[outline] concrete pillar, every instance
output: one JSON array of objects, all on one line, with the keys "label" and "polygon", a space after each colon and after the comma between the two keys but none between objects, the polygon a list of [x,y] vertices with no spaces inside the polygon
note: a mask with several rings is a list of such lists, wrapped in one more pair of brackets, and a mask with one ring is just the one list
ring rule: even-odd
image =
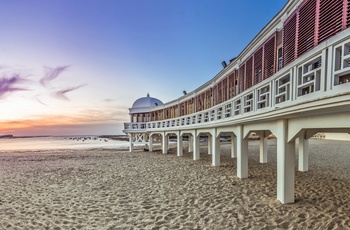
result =
[{"label": "concrete pillar", "polygon": [[132,152],[134,149],[133,138],[133,134],[129,134],[129,152]]},{"label": "concrete pillar", "polygon": [[267,137],[265,137],[264,132],[264,131],[258,134],[260,137],[260,163],[267,163]]},{"label": "concrete pillar", "polygon": [[309,140],[307,139],[305,139],[305,131],[303,131],[300,135],[298,139],[299,139],[299,153],[298,166],[298,170],[301,171],[308,171],[308,167],[309,149]]},{"label": "concrete pillar", "polygon": [[188,140],[188,152],[193,152],[193,136],[191,135],[189,135]]},{"label": "concrete pillar", "polygon": [[195,130],[195,134],[193,138],[193,160],[199,160],[200,156],[200,145],[199,136],[197,136],[197,132]]},{"label": "concrete pillar", "polygon": [[231,158],[236,158],[237,156],[237,139],[232,133],[231,138]]},{"label": "concrete pillar", "polygon": [[165,136],[168,138],[166,138],[167,144],[167,150],[171,149],[170,148],[170,135]]},{"label": "concrete pillar", "polygon": [[166,134],[164,133],[166,132],[163,132],[162,137],[162,152],[163,154],[167,154],[168,150],[168,138]]},{"label": "concrete pillar", "polygon": [[212,165],[215,166],[220,166],[220,137],[217,137],[216,133],[216,129],[214,127],[213,133],[211,138],[212,148]]},{"label": "concrete pillar", "polygon": [[210,135],[208,135],[207,141],[208,147],[207,145],[208,149],[208,154],[211,155],[213,151],[212,146],[212,140],[214,139],[216,138],[214,138]]},{"label": "concrete pillar", "polygon": [[241,125],[237,127],[237,131],[236,135],[237,139],[237,176],[240,178],[248,178],[248,139],[243,137],[243,125],[242,127]]},{"label": "concrete pillar", "polygon": [[182,156],[183,154],[183,139],[180,133],[180,131],[178,131],[177,134],[177,156]]},{"label": "concrete pillar", "polygon": [[286,120],[278,120],[277,123],[277,134],[275,134],[277,137],[277,199],[284,204],[289,203],[294,203],[294,190],[295,166],[295,143],[293,142],[288,143],[287,140],[288,129],[287,125],[288,125]]},{"label": "concrete pillar", "polygon": [[151,134],[149,137],[149,152],[152,152],[153,150],[153,138]]}]

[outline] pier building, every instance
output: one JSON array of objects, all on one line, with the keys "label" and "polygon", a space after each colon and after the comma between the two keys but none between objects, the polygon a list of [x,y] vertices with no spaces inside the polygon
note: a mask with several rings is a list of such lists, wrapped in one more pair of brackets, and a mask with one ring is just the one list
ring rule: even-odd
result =
[{"label": "pier building", "polygon": [[294,176],[297,161],[299,171],[308,171],[308,139],[318,132],[333,132],[350,133],[350,0],[289,0],[283,8],[256,36],[239,55],[228,63],[223,62],[223,68],[216,76],[193,91],[164,104],[160,100],[149,97],[138,99],[130,110],[130,122],[124,124],[123,132],[129,135],[131,152],[135,143],[146,144],[151,152],[155,138],[161,138],[163,154],[168,152],[169,135],[177,135],[177,155],[182,157],[183,147],[183,136],[188,136],[189,152],[193,152],[193,160],[200,159],[199,136],[208,136],[208,151],[212,156],[212,166],[220,166],[220,136],[231,136],[232,157],[237,159],[237,177],[248,178],[248,137],[252,132],[260,135],[260,163],[267,162],[266,137],[272,133],[277,139],[277,199],[283,203],[294,203]]}]

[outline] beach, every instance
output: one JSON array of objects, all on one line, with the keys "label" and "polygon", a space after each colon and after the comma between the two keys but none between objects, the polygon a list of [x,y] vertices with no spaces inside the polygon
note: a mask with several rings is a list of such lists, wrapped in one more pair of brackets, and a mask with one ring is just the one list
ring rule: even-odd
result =
[{"label": "beach", "polygon": [[295,204],[282,205],[276,198],[276,139],[268,140],[268,163],[263,164],[259,163],[259,141],[249,141],[249,179],[240,179],[236,177],[236,159],[230,158],[230,144],[221,144],[221,167],[211,167],[211,156],[207,154],[206,146],[201,147],[200,160],[196,161],[192,160],[192,154],[185,149],[182,157],[176,157],[176,148],[171,148],[168,154],[162,154],[158,147],[152,152],[145,152],[141,149],[137,149],[132,153],[110,149],[20,151],[0,154],[0,229],[222,229],[350,229],[350,141],[310,140],[309,172],[298,172],[296,163],[295,182]]}]

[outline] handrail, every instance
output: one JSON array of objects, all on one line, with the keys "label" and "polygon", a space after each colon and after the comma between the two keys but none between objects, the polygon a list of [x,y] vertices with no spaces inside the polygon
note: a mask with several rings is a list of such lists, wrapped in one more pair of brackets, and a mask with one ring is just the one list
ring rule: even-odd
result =
[{"label": "handrail", "polygon": [[335,36],[325,43],[316,47],[312,50],[279,71],[272,76],[238,95],[226,101],[205,110],[179,117],[157,121],[143,122],[124,123],[124,131],[145,131],[175,129],[190,127],[206,124],[214,124],[219,121],[241,118],[252,114],[267,113],[273,111],[277,108],[289,107],[328,97],[350,92],[348,83],[350,83],[350,28],[345,31]]}]

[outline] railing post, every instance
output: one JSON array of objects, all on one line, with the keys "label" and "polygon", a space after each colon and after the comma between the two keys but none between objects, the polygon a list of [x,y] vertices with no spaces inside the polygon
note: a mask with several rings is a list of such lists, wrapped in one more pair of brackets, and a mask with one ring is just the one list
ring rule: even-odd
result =
[{"label": "railing post", "polygon": [[328,47],[328,54],[326,57],[324,65],[327,65],[327,74],[325,71],[325,77],[326,91],[329,91],[333,89],[334,81],[332,75],[334,71],[333,64],[334,60],[335,56],[334,58],[333,46],[329,46],[331,47]]}]

